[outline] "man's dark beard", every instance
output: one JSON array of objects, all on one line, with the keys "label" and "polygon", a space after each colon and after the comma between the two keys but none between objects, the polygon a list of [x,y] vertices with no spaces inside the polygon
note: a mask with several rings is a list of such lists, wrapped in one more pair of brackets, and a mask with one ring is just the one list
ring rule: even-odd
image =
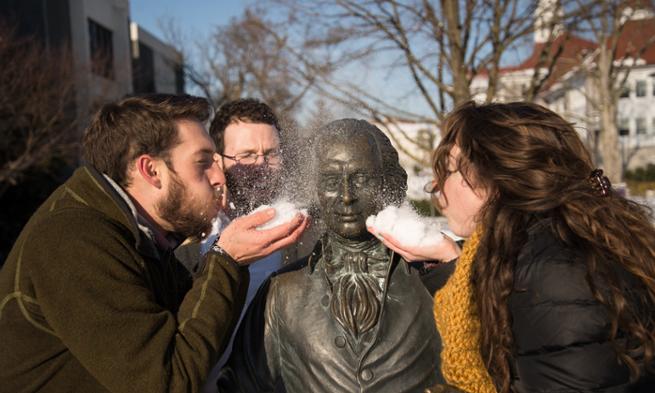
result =
[{"label": "man's dark beard", "polygon": [[349,253],[343,257],[343,266],[335,276],[336,278],[332,286],[332,293],[330,305],[331,313],[342,327],[355,338],[368,331],[376,325],[380,313],[382,292],[378,279],[374,274],[368,273],[366,254],[360,252],[356,253]]},{"label": "man's dark beard", "polygon": [[202,211],[195,211],[193,203],[188,203],[187,192],[185,185],[178,179],[176,175],[171,174],[171,183],[169,187],[168,196],[159,202],[156,207],[162,219],[166,220],[172,227],[174,232],[187,238],[190,237],[198,239],[202,238],[204,234],[208,233],[211,229],[211,219],[214,217],[209,217]]},{"label": "man's dark beard", "polygon": [[264,204],[270,204],[276,196],[280,182],[280,174],[278,169],[273,169],[265,165],[236,166],[226,171],[226,182],[235,211],[229,212],[232,217],[244,215],[249,213],[256,208]]}]

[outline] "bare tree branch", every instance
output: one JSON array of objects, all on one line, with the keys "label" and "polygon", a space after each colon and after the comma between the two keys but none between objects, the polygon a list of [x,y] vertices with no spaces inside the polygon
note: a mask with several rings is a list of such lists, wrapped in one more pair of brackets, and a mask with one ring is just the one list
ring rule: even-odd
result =
[{"label": "bare tree branch", "polygon": [[[242,16],[235,18],[227,25],[217,27],[209,39],[203,37],[197,40],[194,57],[189,52],[188,40],[180,38],[179,31],[170,23],[162,29],[166,32],[166,39],[185,56],[185,77],[211,101],[214,107],[218,107],[227,101],[247,96],[257,97],[266,102],[280,115],[291,116],[295,113],[314,82],[315,77],[298,68],[304,64],[295,62],[295,56],[289,55],[291,49],[284,25],[261,18],[263,12],[247,9]],[[326,72],[327,68],[315,67],[313,73]]]},{"label": "bare tree branch", "polygon": [[74,84],[72,59],[68,48],[54,48],[47,50],[34,39],[17,37],[8,25],[0,25],[0,58],[4,59],[0,72],[0,129],[2,133],[0,140],[0,197],[10,188],[20,183],[28,172],[33,171],[47,172],[54,161],[71,162],[77,158],[78,135],[74,101]]}]

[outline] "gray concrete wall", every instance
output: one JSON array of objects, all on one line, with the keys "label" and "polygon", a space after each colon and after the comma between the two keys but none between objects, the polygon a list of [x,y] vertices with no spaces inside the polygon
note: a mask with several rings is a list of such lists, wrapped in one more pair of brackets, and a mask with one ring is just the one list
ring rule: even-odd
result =
[{"label": "gray concrete wall", "polygon": [[[71,39],[77,77],[77,104],[81,118],[88,118],[89,114],[99,105],[107,101],[119,98],[132,91],[129,28],[129,0],[70,0]],[[89,34],[88,19],[91,19],[112,32],[113,56],[113,62],[114,76],[110,79],[94,74],[91,69],[91,55]]]}]

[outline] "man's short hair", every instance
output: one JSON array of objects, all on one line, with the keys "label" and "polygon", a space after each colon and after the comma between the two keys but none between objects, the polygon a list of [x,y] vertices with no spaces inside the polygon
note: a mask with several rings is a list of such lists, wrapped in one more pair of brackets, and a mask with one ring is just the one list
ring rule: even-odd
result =
[{"label": "man's short hair", "polygon": [[260,124],[267,124],[275,127],[278,132],[280,131],[278,120],[273,111],[268,105],[256,99],[250,98],[229,101],[222,105],[216,113],[210,127],[210,133],[216,144],[218,152],[224,153],[224,134],[225,130],[230,124],[238,122],[244,122]]},{"label": "man's short hair", "polygon": [[208,120],[210,107],[206,99],[188,95],[150,94],[129,97],[116,102],[106,104],[96,113],[83,138],[83,159],[98,170],[107,175],[123,187],[129,186],[131,180],[128,176],[128,166],[139,156],[145,154],[164,159],[168,163],[170,149],[180,143],[176,121],[191,120],[203,123]]}]

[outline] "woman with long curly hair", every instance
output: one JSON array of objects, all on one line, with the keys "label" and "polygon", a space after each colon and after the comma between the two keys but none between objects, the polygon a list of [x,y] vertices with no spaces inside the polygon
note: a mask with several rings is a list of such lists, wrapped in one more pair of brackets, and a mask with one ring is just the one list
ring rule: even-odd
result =
[{"label": "woman with long curly hair", "polygon": [[407,248],[383,233],[385,243],[411,260],[450,260],[459,255],[453,275],[435,297],[435,319],[443,341],[442,372],[449,385],[467,392],[571,392],[576,391],[613,392],[654,391],[652,368],[655,349],[655,229],[645,208],[616,193],[602,172],[594,168],[590,156],[572,125],[550,110],[532,103],[480,104],[470,102],[458,107],[443,122],[444,137],[433,154],[434,181],[431,189],[433,200],[447,218],[450,230],[467,239],[461,252],[447,237],[440,247],[429,249]]}]

